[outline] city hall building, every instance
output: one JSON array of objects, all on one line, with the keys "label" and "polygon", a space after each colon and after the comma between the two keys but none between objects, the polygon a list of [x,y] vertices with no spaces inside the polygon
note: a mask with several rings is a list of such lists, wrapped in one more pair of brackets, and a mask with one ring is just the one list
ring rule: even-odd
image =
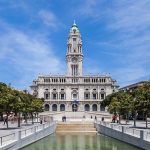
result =
[{"label": "city hall building", "polygon": [[106,95],[111,94],[111,93],[116,91],[118,87],[115,80],[112,79],[110,75],[83,75],[83,53],[81,35],[79,30],[76,24],[74,23],[71,28],[68,36],[67,43],[66,61],[67,63],[67,74],[65,75],[56,76],[52,75],[39,75],[37,79],[33,81],[32,85],[30,86],[31,88],[32,94],[36,96],[36,97],[43,98],[45,99],[44,103],[44,107],[45,111],[105,111],[105,108],[101,105],[101,101],[105,100]]}]

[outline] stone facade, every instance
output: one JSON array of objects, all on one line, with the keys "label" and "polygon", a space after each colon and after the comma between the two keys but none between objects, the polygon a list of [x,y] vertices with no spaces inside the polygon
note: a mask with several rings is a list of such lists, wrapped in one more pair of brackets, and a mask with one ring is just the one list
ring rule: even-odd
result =
[{"label": "stone facade", "polygon": [[79,30],[76,24],[74,23],[71,28],[69,34],[67,44],[67,52],[66,56],[67,66],[67,75],[62,76],[44,75],[39,75],[37,79],[38,80],[34,80],[32,85],[31,86],[32,94],[40,98],[44,98],[45,102],[44,107],[45,111],[105,111],[105,109],[100,103],[104,99],[106,95],[111,94],[111,93],[116,91],[118,86],[117,87],[116,81],[111,78],[111,76],[107,75],[100,75],[90,76],[92,75],[83,76],[82,71],[83,58],[82,45],[81,35]]}]

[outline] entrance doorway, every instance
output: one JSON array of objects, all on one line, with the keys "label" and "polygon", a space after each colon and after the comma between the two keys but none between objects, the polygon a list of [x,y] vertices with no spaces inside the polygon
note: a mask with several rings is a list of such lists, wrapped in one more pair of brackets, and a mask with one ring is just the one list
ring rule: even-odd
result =
[{"label": "entrance doorway", "polygon": [[78,110],[78,105],[76,104],[72,104],[72,111],[75,112]]},{"label": "entrance doorway", "polygon": [[62,104],[60,106],[60,111],[65,111],[65,106],[66,105]]},{"label": "entrance doorway", "polygon": [[54,104],[52,106],[52,111],[57,111],[57,106],[58,105]]},{"label": "entrance doorway", "polygon": [[84,109],[86,111],[90,111],[90,105],[89,104],[85,104]]}]

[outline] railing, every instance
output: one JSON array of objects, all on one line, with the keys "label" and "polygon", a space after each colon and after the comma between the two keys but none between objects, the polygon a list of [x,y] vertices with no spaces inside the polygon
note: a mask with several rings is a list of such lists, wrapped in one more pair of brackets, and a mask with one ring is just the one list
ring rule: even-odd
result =
[{"label": "railing", "polygon": [[133,136],[139,137],[140,139],[140,132],[141,130],[128,127],[124,127],[124,133],[129,134]]},{"label": "railing", "polygon": [[[33,128],[24,129],[26,130],[21,130],[21,138],[25,137],[32,134],[34,132],[34,128],[32,127]],[[35,127],[36,127],[36,126],[35,125]]]},{"label": "railing", "polygon": [[57,122],[51,122],[53,123],[48,122],[48,123],[37,125],[39,126],[34,126],[27,129],[21,130],[14,133],[13,133],[3,136],[0,137],[0,147],[4,145],[7,145],[15,141],[19,141],[19,140],[24,138],[30,135],[35,134],[35,133],[43,130],[49,127],[51,127],[51,131],[52,131],[55,129],[53,128],[56,123]]},{"label": "railing", "polygon": [[124,126],[117,124],[110,123],[106,122],[102,122],[102,121],[100,122],[96,122],[96,124],[99,124],[108,128],[112,128],[111,129],[119,131],[123,133],[128,134],[135,137],[141,138],[146,141],[150,141],[150,130],[144,130],[132,128],[131,126]]},{"label": "railing", "polygon": [[144,131],[144,140],[149,141],[150,141],[150,130],[148,131]]},{"label": "railing", "polygon": [[5,143],[7,143],[11,141],[14,141],[16,138],[16,133],[14,133],[0,137],[0,146],[1,146]]}]

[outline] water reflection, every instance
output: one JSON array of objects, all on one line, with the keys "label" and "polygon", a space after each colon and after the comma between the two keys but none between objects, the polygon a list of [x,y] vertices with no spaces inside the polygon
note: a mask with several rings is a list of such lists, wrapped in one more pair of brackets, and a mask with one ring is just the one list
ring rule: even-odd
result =
[{"label": "water reflection", "polygon": [[70,134],[66,135],[51,135],[39,141],[24,148],[21,150],[142,150],[127,144],[111,138],[107,137],[103,135],[93,135],[77,134],[75,135]]}]

